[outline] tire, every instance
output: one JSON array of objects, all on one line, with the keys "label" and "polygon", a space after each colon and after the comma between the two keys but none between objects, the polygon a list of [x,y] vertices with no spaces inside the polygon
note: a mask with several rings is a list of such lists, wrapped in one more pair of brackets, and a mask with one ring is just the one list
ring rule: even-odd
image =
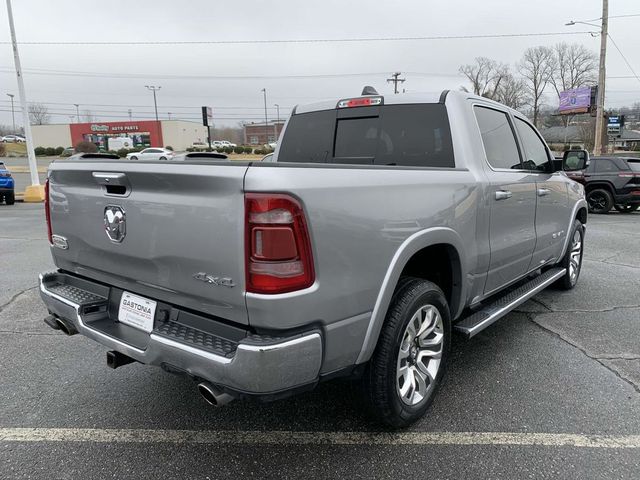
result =
[{"label": "tire", "polygon": [[565,269],[567,273],[554,284],[558,288],[565,290],[570,290],[574,288],[578,281],[581,270],[584,245],[584,227],[582,223],[576,219],[573,225],[569,239],[569,244],[566,252],[563,258],[557,265]]},{"label": "tire", "polygon": [[[374,415],[386,425],[396,428],[407,427],[422,417],[428,409],[441,383],[446,369],[451,343],[451,322],[449,308],[445,297],[441,289],[433,283],[425,280],[413,278],[407,281],[401,281],[391,303],[375,350],[362,379],[365,397]],[[420,348],[419,337],[428,343]],[[425,333],[417,335],[422,324]]]},{"label": "tire", "polygon": [[619,204],[614,205],[614,207],[618,212],[623,213],[632,213],[637,210],[640,206],[640,204],[634,204],[636,203],[632,204],[627,204],[623,205]]},{"label": "tire", "polygon": [[161,161],[166,161],[167,159],[167,158],[163,156],[158,159]]},{"label": "tire", "polygon": [[4,195],[4,198],[7,205],[14,205],[15,203],[15,194],[16,193],[12,192]]},{"label": "tire", "polygon": [[589,213],[600,214],[604,214],[609,212],[613,206],[614,202],[611,194],[608,190],[602,189],[595,189],[590,191],[587,195],[587,201],[588,205]]},{"label": "tire", "polygon": [[130,157],[130,160],[138,160],[138,157],[134,156]]}]

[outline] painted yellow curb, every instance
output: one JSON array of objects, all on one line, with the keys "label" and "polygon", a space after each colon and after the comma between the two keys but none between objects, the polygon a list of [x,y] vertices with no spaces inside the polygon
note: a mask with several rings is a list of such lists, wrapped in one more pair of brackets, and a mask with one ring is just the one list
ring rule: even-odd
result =
[{"label": "painted yellow curb", "polygon": [[31,203],[44,202],[44,185],[30,185],[25,188],[24,197],[24,202]]}]

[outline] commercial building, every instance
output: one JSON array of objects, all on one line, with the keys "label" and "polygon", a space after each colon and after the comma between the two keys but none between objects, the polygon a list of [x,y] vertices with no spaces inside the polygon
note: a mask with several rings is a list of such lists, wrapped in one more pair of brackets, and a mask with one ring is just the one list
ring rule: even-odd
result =
[{"label": "commercial building", "polygon": [[131,140],[129,148],[155,146],[171,146],[175,151],[184,150],[189,147],[195,142],[207,142],[207,128],[200,123],[180,120],[144,120],[142,121],[104,122],[39,125],[32,126],[34,146],[39,147],[66,147],[73,146],[82,141],[88,141],[94,143],[99,147],[109,150],[109,139],[126,137]]},{"label": "commercial building", "polygon": [[244,145],[262,145],[268,143],[275,142],[279,137],[285,122],[281,120],[279,121],[273,121],[266,123],[256,123],[252,122],[243,124],[244,134]]}]

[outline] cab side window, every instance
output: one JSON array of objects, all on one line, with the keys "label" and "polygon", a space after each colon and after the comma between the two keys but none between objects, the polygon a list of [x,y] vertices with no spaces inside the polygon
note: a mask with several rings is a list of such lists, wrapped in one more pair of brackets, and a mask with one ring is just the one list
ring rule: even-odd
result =
[{"label": "cab side window", "polygon": [[488,163],[495,169],[522,169],[520,157],[517,145],[508,115],[504,112],[485,107],[475,106],[474,111],[480,131]]},{"label": "cab side window", "polygon": [[549,162],[550,160],[546,146],[539,137],[531,125],[524,121],[516,117],[515,121],[516,127],[521,140],[524,151],[523,169],[541,172],[545,172],[549,171]]}]

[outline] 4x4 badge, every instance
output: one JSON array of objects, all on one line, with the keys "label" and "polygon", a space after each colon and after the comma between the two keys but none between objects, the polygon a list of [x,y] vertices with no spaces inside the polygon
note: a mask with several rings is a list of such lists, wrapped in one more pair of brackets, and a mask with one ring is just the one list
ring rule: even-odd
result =
[{"label": "4x4 badge", "polygon": [[229,277],[220,277],[208,274],[204,272],[198,272],[192,276],[197,280],[202,281],[206,283],[218,286],[223,286],[231,288],[235,286],[233,279]]}]

